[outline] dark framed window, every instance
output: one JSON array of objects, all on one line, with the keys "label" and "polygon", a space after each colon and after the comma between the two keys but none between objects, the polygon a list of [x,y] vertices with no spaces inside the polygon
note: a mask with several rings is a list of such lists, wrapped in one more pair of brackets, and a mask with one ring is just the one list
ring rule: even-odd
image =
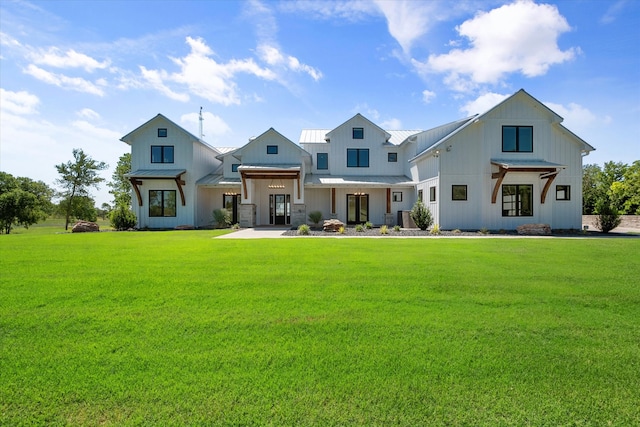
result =
[{"label": "dark framed window", "polygon": [[397,153],[395,152],[392,152],[388,153],[388,162],[397,162]]},{"label": "dark framed window", "polygon": [[570,200],[570,186],[568,185],[557,185],[556,188],[556,200],[566,200],[566,201]]},{"label": "dark framed window", "polygon": [[452,200],[465,201],[467,200],[467,185],[452,185]]},{"label": "dark framed window", "polygon": [[151,163],[174,163],[174,146],[151,146]]},{"label": "dark framed window", "polygon": [[436,188],[437,187],[433,186],[429,188],[430,197],[430,201],[433,202],[437,201],[436,200]]},{"label": "dark framed window", "polygon": [[392,201],[395,202],[402,202],[403,198],[403,193],[401,192],[393,192],[392,195]]},{"label": "dark framed window", "polygon": [[369,149],[347,149],[347,167],[369,167]]},{"label": "dark framed window", "polygon": [[423,202],[423,190],[421,189],[419,190],[418,191],[418,201]]},{"label": "dark framed window", "polygon": [[364,129],[360,127],[355,127],[353,128],[352,129],[352,138],[355,139],[364,139]]},{"label": "dark framed window", "polygon": [[533,185],[502,185],[502,216],[512,217],[525,216],[533,216]]},{"label": "dark framed window", "polygon": [[267,154],[278,154],[278,146],[276,145],[267,145]]},{"label": "dark framed window", "polygon": [[232,164],[231,168],[232,170],[232,172],[238,172],[238,167],[239,169],[240,164]]},{"label": "dark framed window", "polygon": [[176,217],[176,190],[149,190],[149,217]]},{"label": "dark framed window", "polygon": [[157,131],[157,136],[163,138],[167,137],[167,128],[158,128]]},{"label": "dark framed window", "polygon": [[327,170],[328,168],[328,153],[317,153],[317,157],[316,164],[318,170]]},{"label": "dark framed window", "polygon": [[533,126],[502,126],[502,152],[533,152]]}]

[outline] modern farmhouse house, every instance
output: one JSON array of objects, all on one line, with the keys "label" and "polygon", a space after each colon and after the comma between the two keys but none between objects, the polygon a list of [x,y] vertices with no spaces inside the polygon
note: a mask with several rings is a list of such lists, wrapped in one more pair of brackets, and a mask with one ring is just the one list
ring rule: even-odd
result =
[{"label": "modern farmhouse house", "polygon": [[214,148],[160,114],[122,138],[132,149],[132,172],[128,175],[134,191],[133,203],[139,227],[168,228],[184,225],[203,227],[212,224],[212,210],[225,207],[231,212],[233,221],[244,227],[272,225],[297,225],[308,222],[307,214],[319,210],[325,219],[336,218],[348,224],[365,223],[394,225],[401,221],[399,212],[410,210],[418,198],[429,207],[436,223],[443,229],[513,229],[525,223],[546,223],[557,229],[580,228],[582,203],[582,157],[595,149],[562,125],[562,118],[522,89],[485,113],[427,130],[392,131],[383,129],[359,114],[333,129],[304,129],[297,144],[271,128],[239,148]]}]

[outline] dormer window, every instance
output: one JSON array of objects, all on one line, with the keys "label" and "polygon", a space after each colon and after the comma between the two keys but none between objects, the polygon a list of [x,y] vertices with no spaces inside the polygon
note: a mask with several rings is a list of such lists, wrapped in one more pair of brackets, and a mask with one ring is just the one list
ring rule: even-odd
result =
[{"label": "dormer window", "polygon": [[276,145],[267,145],[267,154],[278,154],[278,146]]},{"label": "dormer window", "polygon": [[238,172],[238,167],[239,169],[240,164],[232,164],[231,167],[231,171],[234,172]]},{"label": "dormer window", "polygon": [[157,131],[157,136],[160,138],[166,138],[167,136],[167,128],[158,128]]},{"label": "dormer window", "polygon": [[355,139],[364,139],[364,129],[361,127],[355,127],[353,128],[352,129],[352,138]]},{"label": "dormer window", "polygon": [[533,126],[502,126],[502,152],[533,152]]}]

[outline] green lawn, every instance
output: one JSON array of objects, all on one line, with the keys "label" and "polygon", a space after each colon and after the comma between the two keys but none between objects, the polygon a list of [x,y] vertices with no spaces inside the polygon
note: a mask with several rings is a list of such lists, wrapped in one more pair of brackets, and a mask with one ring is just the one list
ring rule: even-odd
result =
[{"label": "green lawn", "polygon": [[14,234],[0,236],[0,425],[330,425],[615,426],[640,425],[640,238],[565,239],[312,239],[213,240],[220,230],[76,234]]}]

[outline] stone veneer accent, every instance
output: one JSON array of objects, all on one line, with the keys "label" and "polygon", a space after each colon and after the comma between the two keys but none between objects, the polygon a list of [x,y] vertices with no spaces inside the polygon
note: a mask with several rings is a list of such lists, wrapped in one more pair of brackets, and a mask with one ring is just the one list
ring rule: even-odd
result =
[{"label": "stone veneer accent", "polygon": [[240,207],[239,217],[240,215],[239,221],[240,227],[245,228],[255,227],[256,215],[256,208],[255,204],[241,204]]},{"label": "stone veneer accent", "polygon": [[292,204],[291,221],[291,226],[297,227],[307,222],[306,213],[306,204]]}]

